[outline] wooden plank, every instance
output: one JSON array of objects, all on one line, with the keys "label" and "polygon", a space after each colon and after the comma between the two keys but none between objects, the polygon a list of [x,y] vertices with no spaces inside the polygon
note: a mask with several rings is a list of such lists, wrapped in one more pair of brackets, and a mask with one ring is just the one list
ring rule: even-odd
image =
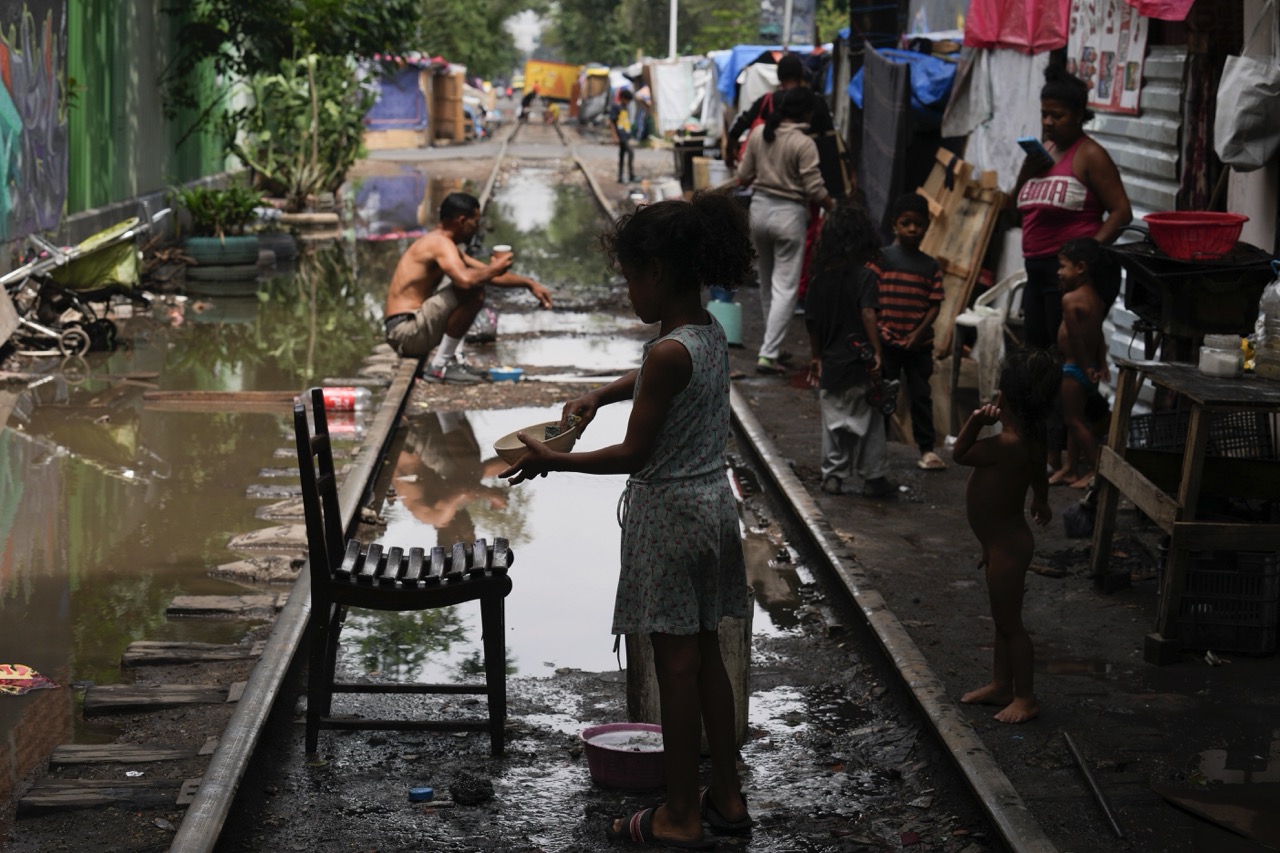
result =
[{"label": "wooden plank", "polygon": [[1182,548],[1188,550],[1217,550],[1280,551],[1280,524],[1179,522],[1174,524],[1172,548]]},{"label": "wooden plank", "polygon": [[20,815],[112,806],[117,805],[139,809],[157,809],[172,808],[176,803],[182,780],[156,779],[99,780],[85,779],[70,779],[62,780],[46,779],[35,786],[19,800],[17,810]]},{"label": "wooden plank", "polygon": [[247,685],[247,681],[238,681],[231,684],[226,699],[227,703],[235,703],[240,700]]},{"label": "wooden plank", "polygon": [[290,410],[298,392],[288,391],[194,391],[148,390],[143,393],[144,407],[149,410],[165,411],[212,412],[286,412]]},{"label": "wooden plank", "polygon": [[1099,473],[1119,490],[1121,494],[1128,498],[1146,515],[1166,532],[1172,533],[1174,523],[1178,516],[1179,507],[1177,502],[1136,469],[1128,464],[1109,447],[1101,447],[1099,457]]},{"label": "wooden plank", "polygon": [[128,646],[122,655],[121,666],[132,666],[195,663],[218,661],[244,660],[259,656],[261,652],[256,645],[226,645],[203,643],[164,641],[135,641]]},{"label": "wooden plank", "polygon": [[215,595],[191,595],[175,596],[166,610],[166,615],[172,617],[262,618],[267,617],[281,608],[281,596],[276,593],[219,596]]},{"label": "wooden plank", "polygon": [[167,685],[145,686],[126,684],[92,685],[86,691],[83,704],[84,716],[96,714],[155,710],[193,704],[221,704],[226,702],[228,691],[226,687],[201,685]]},{"label": "wooden plank", "polygon": [[146,763],[187,759],[195,757],[196,753],[190,750],[146,746],[138,744],[64,744],[55,747],[50,757],[50,764],[59,766],[89,764],[127,764]]}]

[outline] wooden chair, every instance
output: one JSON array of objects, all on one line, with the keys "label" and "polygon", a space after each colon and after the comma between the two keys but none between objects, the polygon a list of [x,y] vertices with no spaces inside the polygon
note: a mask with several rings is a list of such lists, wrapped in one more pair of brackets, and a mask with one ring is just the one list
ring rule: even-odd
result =
[{"label": "wooden chair", "polygon": [[[491,546],[483,540],[430,549],[391,547],[348,540],[343,526],[322,391],[316,387],[311,393],[314,431],[309,433],[305,406],[295,403],[294,417],[308,544],[311,587],[308,688],[306,723],[306,752],[316,753],[319,730],[489,731],[492,755],[503,753],[506,698],[504,599],[513,587],[507,572],[514,558],[506,539],[496,538]],[[444,607],[479,599],[482,617],[485,682],[464,684],[366,684],[334,682],[339,639],[348,606],[385,611],[410,611]],[[402,720],[330,717],[333,693],[487,694],[488,719]]]}]

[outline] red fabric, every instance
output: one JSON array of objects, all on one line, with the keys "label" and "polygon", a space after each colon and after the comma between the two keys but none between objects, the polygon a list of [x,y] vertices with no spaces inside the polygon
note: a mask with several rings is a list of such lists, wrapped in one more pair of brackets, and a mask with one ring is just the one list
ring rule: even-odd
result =
[{"label": "red fabric", "polygon": [[1140,14],[1146,17],[1172,21],[1184,21],[1189,12],[1194,0],[1124,0]]},{"label": "red fabric", "polygon": [[[964,44],[969,47],[984,49],[1007,48],[1031,55],[1063,47],[1067,44],[1070,0],[972,0],[965,21],[965,33]],[[1145,0],[1145,2],[1162,2],[1162,0]]]}]

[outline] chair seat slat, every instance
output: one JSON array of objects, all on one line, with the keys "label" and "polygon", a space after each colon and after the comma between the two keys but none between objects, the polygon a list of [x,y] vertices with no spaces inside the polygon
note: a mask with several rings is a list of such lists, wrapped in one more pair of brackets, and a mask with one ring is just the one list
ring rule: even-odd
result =
[{"label": "chair seat slat", "polygon": [[471,548],[471,556],[467,573],[468,577],[482,577],[486,572],[488,567],[489,555],[487,541],[481,538],[476,540]]},{"label": "chair seat slat", "polygon": [[446,554],[444,548],[440,546],[432,547],[430,558],[430,562],[428,574],[425,580],[428,585],[436,585],[442,582],[446,566]]},{"label": "chair seat slat", "polygon": [[513,562],[512,553],[509,548],[509,540],[504,537],[495,537],[491,555],[488,563],[491,573],[495,575],[505,575]]},{"label": "chair seat slat", "polygon": [[364,564],[360,568],[355,580],[362,582],[372,582],[377,575],[383,556],[383,546],[375,543],[367,547]]},{"label": "chair seat slat", "polygon": [[448,582],[455,582],[464,578],[467,567],[467,546],[460,541],[453,544],[448,567],[444,575],[444,580]]},{"label": "chair seat slat", "polygon": [[335,571],[335,576],[340,579],[346,579],[351,577],[358,567],[359,561],[362,555],[361,548],[361,544],[355,540],[347,541],[346,550],[342,561]]},{"label": "chair seat slat", "polygon": [[419,547],[411,547],[409,551],[408,561],[403,575],[401,579],[404,584],[409,585],[416,585],[422,576],[424,565],[424,558],[425,552],[423,548]]},{"label": "chair seat slat", "polygon": [[381,586],[394,586],[397,582],[403,567],[403,549],[399,546],[393,546],[387,551],[384,569],[378,574],[377,581]]}]

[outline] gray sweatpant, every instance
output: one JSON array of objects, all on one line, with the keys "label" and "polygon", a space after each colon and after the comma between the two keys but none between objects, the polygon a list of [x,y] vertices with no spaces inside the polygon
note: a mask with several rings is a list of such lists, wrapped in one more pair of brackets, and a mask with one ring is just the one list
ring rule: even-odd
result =
[{"label": "gray sweatpant", "polygon": [[808,221],[808,207],[803,203],[780,198],[757,190],[752,199],[750,208],[751,236],[756,252],[762,304],[766,325],[764,336],[758,355],[772,359],[778,358],[789,323],[795,312],[804,254],[805,237]]},{"label": "gray sweatpant", "polygon": [[823,430],[821,471],[823,479],[833,475],[844,480],[854,472],[865,481],[885,476],[887,469],[887,444],[883,414],[869,404],[866,397],[869,384],[864,382],[840,391],[819,390],[819,399]]}]

